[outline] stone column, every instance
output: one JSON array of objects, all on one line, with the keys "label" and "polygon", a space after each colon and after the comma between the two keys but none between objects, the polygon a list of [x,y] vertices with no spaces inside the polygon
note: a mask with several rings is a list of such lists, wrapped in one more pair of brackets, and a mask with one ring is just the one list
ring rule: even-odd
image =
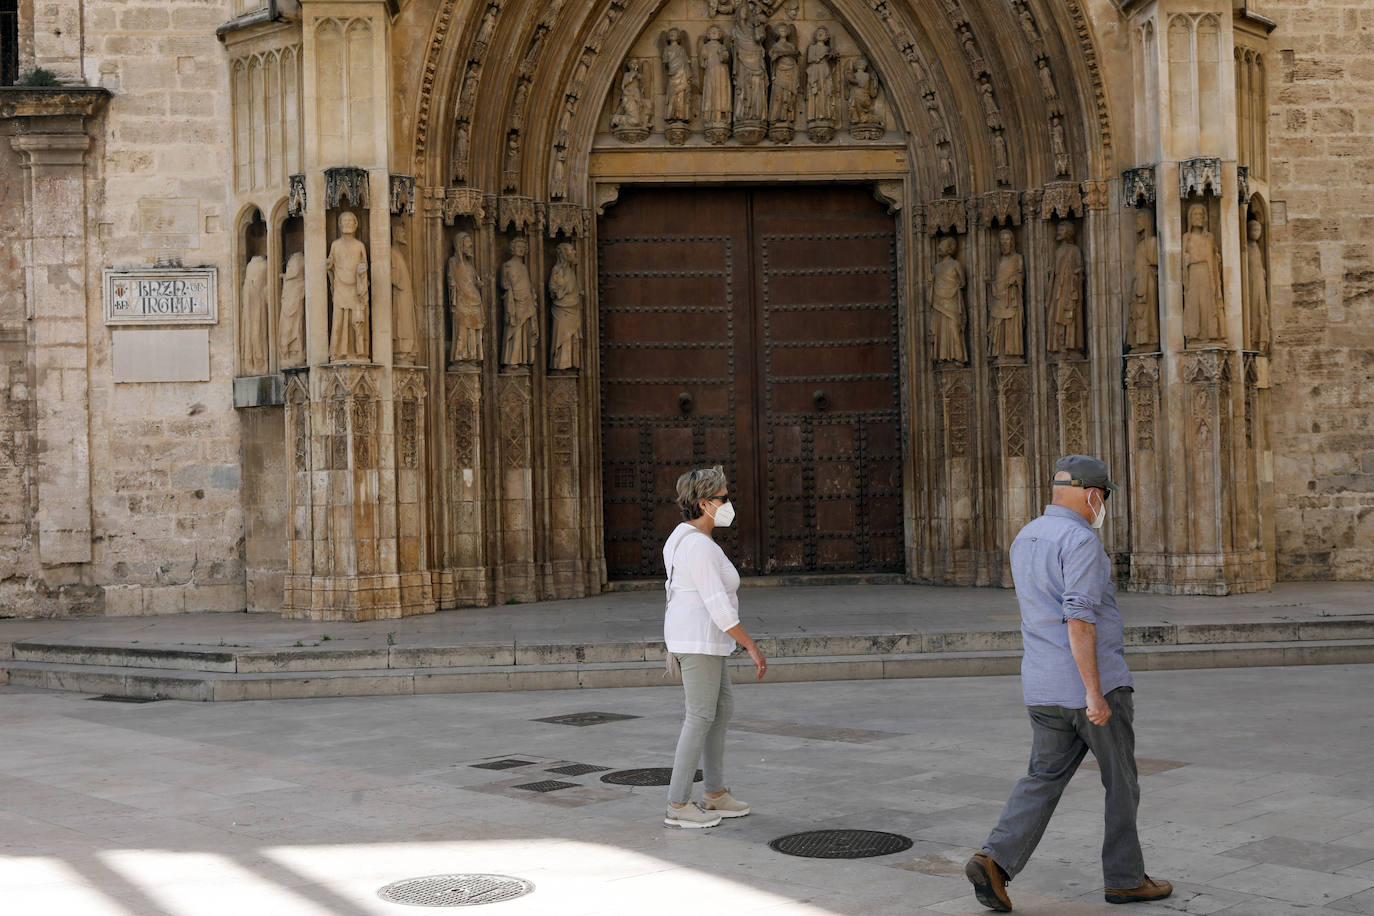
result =
[{"label": "stone column", "polygon": [[[25,205],[25,280],[32,325],[36,430],[35,447],[37,549],[40,563],[47,568],[89,563],[92,559],[92,510],[89,444],[88,312],[100,298],[87,287],[85,157],[90,141],[85,124],[105,105],[110,93],[99,88],[74,88],[63,91],[4,89],[5,114],[20,121],[19,133],[10,139],[23,161]],[[53,584],[68,585],[59,574]]]}]

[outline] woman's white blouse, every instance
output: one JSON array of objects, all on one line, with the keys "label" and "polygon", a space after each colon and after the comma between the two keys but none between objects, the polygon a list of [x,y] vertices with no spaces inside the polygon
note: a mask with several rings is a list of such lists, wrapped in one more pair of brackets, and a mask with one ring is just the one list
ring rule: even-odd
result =
[{"label": "woman's white blouse", "polygon": [[740,583],[738,571],[711,537],[684,521],[672,532],[664,547],[664,560],[668,575],[664,634],[667,650],[679,654],[729,655],[736,647],[736,642],[724,632],[739,624],[737,591]]}]

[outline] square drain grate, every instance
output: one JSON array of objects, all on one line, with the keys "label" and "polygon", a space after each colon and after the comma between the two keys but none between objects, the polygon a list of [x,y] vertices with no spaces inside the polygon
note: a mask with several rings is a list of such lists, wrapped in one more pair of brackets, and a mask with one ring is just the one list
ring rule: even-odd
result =
[{"label": "square drain grate", "polygon": [[513,786],[513,788],[542,793],[557,791],[569,788],[577,788],[577,784],[555,780],[544,780]]},{"label": "square drain grate", "polygon": [[510,758],[469,765],[474,768],[493,770],[501,770],[525,766],[529,766],[534,765],[537,761]]},{"label": "square drain grate", "polygon": [[601,712],[584,712],[550,717],[538,718],[533,721],[582,727],[610,722],[641,718],[639,716]]},{"label": "square drain grate", "polygon": [[602,772],[612,769],[609,767],[605,767],[579,763],[575,763],[562,766],[547,768],[546,772],[556,773],[567,776],[579,776],[597,772]]}]

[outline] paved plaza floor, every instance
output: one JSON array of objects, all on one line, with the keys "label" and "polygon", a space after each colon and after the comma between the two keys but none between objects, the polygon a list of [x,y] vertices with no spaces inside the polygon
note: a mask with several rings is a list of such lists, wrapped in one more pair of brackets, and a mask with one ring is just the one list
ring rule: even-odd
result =
[{"label": "paved plaza floor", "polygon": [[[679,831],[661,826],[665,789],[606,785],[600,770],[579,776],[546,772],[569,762],[616,769],[669,765],[681,715],[680,687],[246,702],[232,704],[95,702],[83,695],[0,686],[0,911],[7,916],[209,916],[213,914],[368,916],[444,912],[386,903],[375,892],[390,882],[423,875],[488,872],[525,877],[536,889],[521,899],[453,912],[524,914],[964,914],[985,912],[971,896],[961,865],[988,832],[1025,760],[1029,733],[1016,677],[740,685],[727,759],[732,789],[756,811],[707,831]],[[1036,856],[1010,887],[1017,913],[1065,916],[1084,914],[1374,914],[1374,725],[1368,712],[1374,665],[1140,673],[1137,677],[1138,752],[1142,769],[1141,829],[1149,872],[1175,882],[1176,895],[1165,903],[1112,907],[1101,901],[1101,790],[1089,761],[1073,782]],[[899,832],[915,841],[904,853],[862,860],[795,859],[770,850],[767,841],[797,830],[853,828]],[[591,711],[636,716],[580,727],[535,720]],[[472,765],[510,757],[529,764],[499,771]],[[543,793],[517,787],[553,778],[570,786]]]}]

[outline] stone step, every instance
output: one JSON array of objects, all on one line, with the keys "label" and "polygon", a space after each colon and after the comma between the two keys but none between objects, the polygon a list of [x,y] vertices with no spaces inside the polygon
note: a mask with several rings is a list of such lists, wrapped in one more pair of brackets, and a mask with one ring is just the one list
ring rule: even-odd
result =
[{"label": "stone step", "polygon": [[[246,674],[255,673],[320,672],[660,662],[665,654],[662,641],[634,641],[581,644],[549,643],[479,645],[359,647],[310,646],[270,649],[227,647],[120,645],[80,641],[63,642],[24,640],[0,645],[0,659],[11,658],[15,661],[144,669]],[[1020,630],[1009,629],[901,634],[762,637],[757,642],[769,657],[788,658],[1005,651],[1021,651]],[[1130,626],[1125,633],[1127,647],[1302,642],[1324,640],[1374,639],[1374,620],[1335,618],[1321,621]]]},{"label": "stone step", "polygon": [[[312,671],[238,672],[164,670],[154,673],[146,668],[15,660],[0,662],[0,683],[128,697],[215,701],[615,687],[668,686],[661,661],[623,661],[552,664],[397,667]],[[994,649],[986,650],[770,657],[769,682],[1006,675],[1019,673],[1020,650]],[[1210,668],[1374,663],[1374,638],[1275,642],[1136,646],[1126,650],[1132,670],[1170,670]],[[752,680],[753,672],[746,659],[735,660],[734,679],[743,682]]]}]

